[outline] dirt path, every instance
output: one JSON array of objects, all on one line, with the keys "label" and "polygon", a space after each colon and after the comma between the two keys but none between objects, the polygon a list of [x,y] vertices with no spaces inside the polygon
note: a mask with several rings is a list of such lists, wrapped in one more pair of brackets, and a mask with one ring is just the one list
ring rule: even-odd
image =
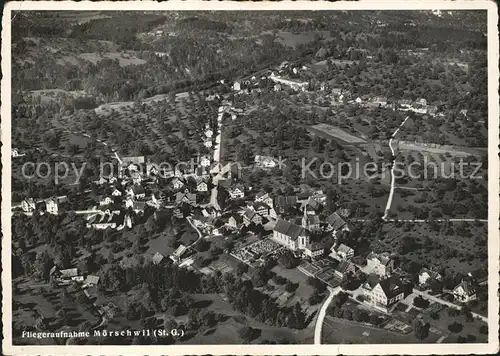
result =
[{"label": "dirt path", "polygon": [[394,157],[391,170],[390,169],[391,177],[391,186],[389,196],[385,210],[384,216],[382,218],[385,222],[387,219],[388,213],[389,213],[393,198],[395,187],[395,176],[394,171],[396,167],[396,164],[395,151],[392,144],[393,140],[396,136],[398,132],[406,122],[408,120],[409,116],[407,116],[400,126],[396,129],[392,135],[390,140],[389,141],[389,147],[391,151],[393,157]]}]

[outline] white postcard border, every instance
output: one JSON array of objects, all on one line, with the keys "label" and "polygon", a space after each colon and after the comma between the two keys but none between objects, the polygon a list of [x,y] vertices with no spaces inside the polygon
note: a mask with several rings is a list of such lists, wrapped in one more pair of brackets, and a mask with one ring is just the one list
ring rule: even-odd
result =
[{"label": "white postcard border", "polygon": [[[202,354],[225,355],[331,355],[338,354],[365,355],[412,354],[417,355],[440,354],[482,354],[498,352],[499,308],[498,292],[499,276],[499,181],[499,170],[498,149],[499,145],[498,50],[498,14],[495,2],[482,0],[474,1],[404,1],[379,1],[367,0],[358,2],[288,1],[277,2],[183,1],[174,1],[158,3],[153,1],[133,2],[120,2],[104,1],[100,2],[44,1],[35,2],[25,1],[8,2],[4,9],[2,23],[2,44],[1,117],[2,189],[2,293],[3,350],[6,355],[163,355],[189,355]],[[473,9],[488,9],[488,158],[488,183],[489,205],[488,236],[489,299],[488,308],[489,340],[487,344],[432,344],[308,345],[181,345],[147,346],[12,346],[11,251],[11,121],[10,93],[11,89],[11,30],[10,26],[12,11],[27,10],[101,10],[155,10],[159,11],[172,10],[333,10],[397,10],[407,10],[440,9],[444,10]]]}]

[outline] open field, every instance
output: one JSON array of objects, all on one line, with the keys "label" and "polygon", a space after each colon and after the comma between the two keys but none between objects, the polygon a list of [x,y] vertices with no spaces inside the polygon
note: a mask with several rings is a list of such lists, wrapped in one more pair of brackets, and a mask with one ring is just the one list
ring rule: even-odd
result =
[{"label": "open field", "polygon": [[310,131],[325,138],[332,138],[338,140],[343,143],[348,144],[356,144],[365,143],[366,141],[361,138],[351,135],[339,128],[326,124],[318,124],[309,128]]},{"label": "open field", "polygon": [[[294,33],[286,31],[279,31],[275,34],[277,37],[276,41],[288,47],[295,48],[301,45],[309,43],[320,37],[328,40],[331,36],[329,31],[315,31]],[[262,35],[271,34],[270,32],[263,32]]]},{"label": "open field", "polygon": [[322,339],[324,344],[396,344],[419,343],[431,343],[437,341],[436,337],[433,341],[431,337],[424,340],[417,339],[412,333],[406,334],[402,334],[375,327],[365,325],[348,321],[343,319],[333,318],[328,315],[324,321]]},{"label": "open field", "polygon": [[76,65],[80,64],[81,60],[90,62],[94,64],[100,61],[105,59],[118,60],[120,66],[137,65],[141,65],[146,63],[146,60],[141,59],[132,54],[121,52],[110,52],[101,54],[97,53],[80,53],[77,57],[73,56],[64,56],[57,60],[57,63],[63,65],[69,63]]}]

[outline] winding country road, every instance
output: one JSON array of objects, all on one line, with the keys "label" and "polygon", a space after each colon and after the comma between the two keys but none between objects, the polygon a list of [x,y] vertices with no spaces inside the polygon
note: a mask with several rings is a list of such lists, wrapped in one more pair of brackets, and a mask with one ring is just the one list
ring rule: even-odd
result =
[{"label": "winding country road", "polygon": [[327,310],[329,306],[335,295],[341,291],[341,288],[339,287],[334,288],[328,287],[329,292],[329,296],[327,298],[323,303],[318,313],[316,322],[315,327],[314,340],[314,344],[317,345],[321,344],[322,329]]},{"label": "winding country road", "polygon": [[200,231],[193,223],[191,217],[186,217],[186,219],[194,230],[198,233],[198,239],[197,239],[192,243],[188,246],[186,247],[189,248],[190,248],[196,244],[199,240],[203,238],[203,234]]},{"label": "winding country road", "polygon": [[391,137],[389,141],[389,147],[394,158],[392,164],[391,171],[391,186],[389,196],[385,210],[384,216],[381,218],[385,221],[387,221],[387,217],[392,203],[395,187],[395,176],[394,171],[396,166],[396,162],[395,151],[392,145],[392,142],[398,132],[409,118],[409,116],[407,116],[397,129],[394,132]]}]

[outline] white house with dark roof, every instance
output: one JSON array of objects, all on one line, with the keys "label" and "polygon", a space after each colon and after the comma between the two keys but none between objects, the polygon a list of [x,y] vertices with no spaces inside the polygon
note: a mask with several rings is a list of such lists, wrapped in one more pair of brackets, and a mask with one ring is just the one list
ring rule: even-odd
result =
[{"label": "white house with dark roof", "polygon": [[347,276],[356,272],[356,268],[354,264],[349,261],[343,260],[342,260],[333,271],[338,278],[343,279]]},{"label": "white house with dark roof", "polygon": [[198,192],[204,192],[208,191],[208,186],[206,182],[202,181],[197,184],[197,188],[196,188]]},{"label": "white house with dark roof", "polygon": [[171,182],[172,184],[174,189],[179,190],[177,189],[182,189],[184,186],[185,185],[183,181],[177,177],[175,177]]},{"label": "white house with dark roof", "polygon": [[380,276],[386,276],[391,274],[394,269],[394,261],[389,253],[384,253],[378,254],[371,252],[367,257],[367,264],[366,269],[372,273],[376,274]]},{"label": "white house with dark roof", "polygon": [[51,214],[56,215],[58,214],[58,198],[56,197],[52,198],[50,198],[45,200],[46,207],[46,211]]},{"label": "white house with dark roof", "polygon": [[111,197],[101,197],[99,201],[99,205],[102,206],[109,205],[115,202],[114,201]]},{"label": "white house with dark roof", "polygon": [[341,244],[337,247],[332,247],[331,249],[332,253],[331,255],[333,258],[338,257],[343,260],[347,260],[351,259],[354,255],[354,250],[350,247],[344,244]]},{"label": "white house with dark roof", "polygon": [[419,281],[419,285],[425,285],[429,283],[429,281],[433,280],[440,281],[443,277],[437,272],[423,267],[418,276]]},{"label": "white house with dark roof", "polygon": [[273,168],[277,166],[277,161],[271,157],[267,156],[256,155],[254,160],[257,165],[258,166],[262,168],[272,169]]},{"label": "white house with dark roof", "polygon": [[339,231],[348,230],[347,222],[343,219],[340,216],[337,212],[334,212],[326,218],[326,221],[329,227],[329,230],[333,230],[335,232]]},{"label": "white house with dark roof", "polygon": [[453,294],[456,300],[462,303],[466,303],[477,299],[476,289],[475,288],[471,282],[467,280],[462,280],[462,282],[456,286],[453,290]]},{"label": "white house with dark roof", "polygon": [[36,208],[36,204],[33,198],[25,198],[21,203],[21,207],[24,212],[31,212],[35,210]]},{"label": "white house with dark roof", "polygon": [[263,220],[261,215],[257,213],[258,212],[253,209],[249,208],[248,207],[242,215],[243,221],[243,223],[247,226],[253,223],[257,225],[261,225]]},{"label": "white house with dark roof", "polygon": [[374,98],[373,103],[380,106],[385,107],[387,104],[387,99],[386,97],[378,96]]},{"label": "white house with dark roof", "polygon": [[211,163],[210,159],[206,156],[203,156],[200,161],[200,165],[203,167],[209,167]]},{"label": "white house with dark roof", "polygon": [[14,148],[13,148],[11,152],[12,159],[13,158],[22,157],[26,155],[26,153],[21,153],[18,149]]},{"label": "white house with dark roof", "polygon": [[304,254],[309,257],[314,259],[322,256],[324,252],[324,246],[316,243],[309,243],[311,244],[307,244],[303,250]]},{"label": "white house with dark roof", "polygon": [[269,193],[261,192],[260,192],[256,194],[255,198],[255,202],[261,202],[272,208],[274,206],[273,199],[270,195]]},{"label": "white house with dark roof", "polygon": [[375,276],[370,276],[363,285],[363,292],[367,303],[377,308],[386,312],[395,304],[404,299],[404,286],[401,280],[398,276],[394,276],[381,279]]},{"label": "white house with dark roof", "polygon": [[239,215],[233,215],[231,216],[230,216],[227,223],[226,222],[226,226],[232,229],[239,229],[242,225],[243,221],[243,217]]},{"label": "white house with dark roof", "polygon": [[239,199],[244,197],[245,195],[244,187],[241,184],[237,184],[229,188],[228,191],[231,199]]}]

